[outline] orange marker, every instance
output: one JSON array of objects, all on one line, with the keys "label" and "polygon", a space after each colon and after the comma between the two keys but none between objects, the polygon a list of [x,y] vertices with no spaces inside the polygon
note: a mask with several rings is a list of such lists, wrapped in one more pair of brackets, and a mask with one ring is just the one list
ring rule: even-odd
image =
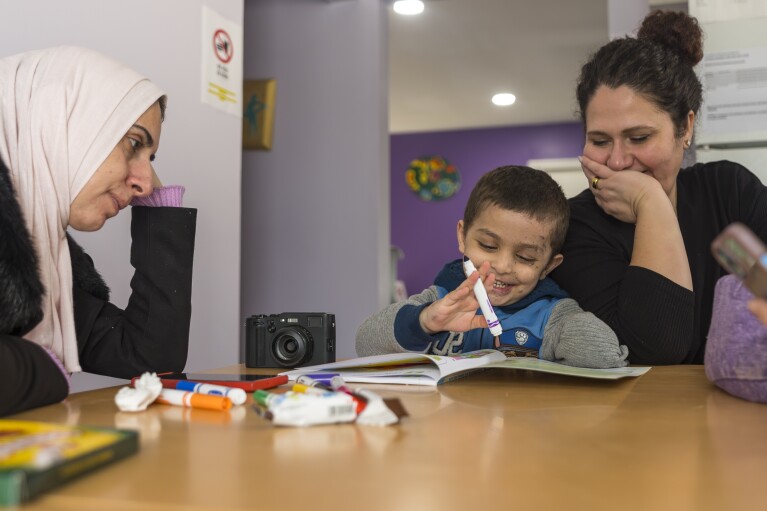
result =
[{"label": "orange marker", "polygon": [[232,406],[232,401],[227,397],[215,395],[210,395],[184,391],[180,390],[163,388],[156,402],[160,403],[197,408],[213,410],[229,410]]}]

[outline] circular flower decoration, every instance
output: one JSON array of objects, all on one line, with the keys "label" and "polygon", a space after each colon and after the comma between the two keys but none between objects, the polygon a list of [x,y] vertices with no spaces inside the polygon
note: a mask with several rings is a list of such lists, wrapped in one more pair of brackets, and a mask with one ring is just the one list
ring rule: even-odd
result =
[{"label": "circular flower decoration", "polygon": [[433,155],[418,158],[411,162],[405,174],[405,180],[409,188],[415,192],[423,201],[437,201],[446,199],[454,195],[460,189],[460,174],[457,168],[441,156]]}]

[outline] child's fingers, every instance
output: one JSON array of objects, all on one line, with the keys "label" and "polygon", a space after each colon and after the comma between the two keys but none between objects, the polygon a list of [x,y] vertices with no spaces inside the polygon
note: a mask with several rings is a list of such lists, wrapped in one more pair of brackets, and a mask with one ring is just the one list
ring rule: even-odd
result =
[{"label": "child's fingers", "polygon": [[478,280],[481,277],[479,273],[475,271],[470,275],[453,291],[448,294],[452,294],[461,291],[461,295],[464,296],[472,292],[475,284]]},{"label": "child's fingers", "polygon": [[493,287],[495,279],[495,277],[493,273],[489,273],[485,279],[483,281],[486,291],[491,291]]},{"label": "child's fingers", "polygon": [[495,278],[494,274],[490,270],[490,262],[485,260],[480,266],[478,272],[485,288],[489,291],[492,289],[494,282]]},{"label": "child's fingers", "polygon": [[472,319],[471,325],[471,329],[475,329],[480,328],[480,329],[489,328],[486,318],[481,314],[475,315]]},{"label": "child's fingers", "polygon": [[[443,299],[447,305],[454,309],[462,311],[467,310],[476,310],[479,306],[473,292],[473,284],[469,286],[462,285],[446,295]],[[476,282],[476,277],[472,281]]]},{"label": "child's fingers", "polygon": [[[473,287],[473,282],[470,283],[469,278],[465,282],[460,285],[454,290],[446,295],[446,297],[451,297],[454,301],[464,297],[472,293]],[[475,282],[477,280],[476,278],[472,280]]]},{"label": "child's fingers", "polygon": [[487,277],[487,276],[490,271],[490,263],[489,261],[485,261],[478,267],[478,272],[483,279]]}]

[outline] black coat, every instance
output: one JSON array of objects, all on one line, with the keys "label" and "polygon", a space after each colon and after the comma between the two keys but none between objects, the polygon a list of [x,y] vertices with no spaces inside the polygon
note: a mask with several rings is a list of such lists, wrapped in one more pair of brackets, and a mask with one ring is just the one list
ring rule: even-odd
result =
[{"label": "black coat", "polygon": [[[89,256],[68,236],[72,262],[74,313],[80,363],[83,371],[128,379],[145,371],[182,371],[186,362],[191,311],[192,267],[196,220],[196,209],[161,207],[133,207],[131,228],[132,245],[130,261],[135,270],[131,283],[132,293],[126,308],[122,310],[109,302],[109,291]],[[68,389],[66,381],[57,365],[41,347],[22,338],[43,318],[40,305],[43,289],[38,274],[36,255],[14,194],[7,168],[0,160],[0,416],[59,401],[66,396]]]}]

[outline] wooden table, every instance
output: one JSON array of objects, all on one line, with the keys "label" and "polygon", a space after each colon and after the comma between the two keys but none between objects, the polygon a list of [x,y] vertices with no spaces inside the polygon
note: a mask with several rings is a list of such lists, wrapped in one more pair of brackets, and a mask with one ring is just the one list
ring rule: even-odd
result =
[{"label": "wooden table", "polygon": [[701,366],[656,367],[642,377],[614,382],[594,381],[522,371],[488,370],[439,387],[369,386],[386,397],[399,396],[410,414],[399,426],[381,428],[346,425],[279,429],[256,415],[248,403],[227,413],[154,405],[146,412],[134,414],[118,412],[113,402],[115,387],[73,395],[63,403],[19,414],[13,418],[138,429],[142,435],[139,454],[54,490],[23,509],[36,510],[274,510],[442,510],[527,509],[736,510],[767,509],[767,406],[736,399],[709,384]]}]

